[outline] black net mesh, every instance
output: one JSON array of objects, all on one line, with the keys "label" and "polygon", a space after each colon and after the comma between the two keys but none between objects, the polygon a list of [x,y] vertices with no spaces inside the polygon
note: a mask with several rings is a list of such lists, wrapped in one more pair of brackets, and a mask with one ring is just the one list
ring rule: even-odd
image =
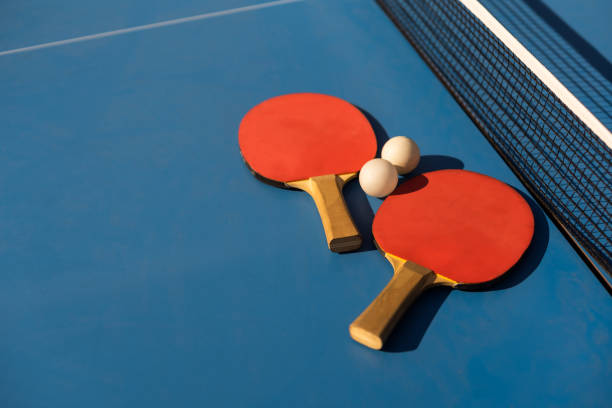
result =
[{"label": "black net mesh", "polygon": [[496,18],[507,29],[579,99],[608,129],[612,129],[612,66],[601,53],[578,34],[541,0],[479,0]]},{"label": "black net mesh", "polygon": [[506,162],[550,215],[568,234],[580,250],[587,252],[608,274],[612,274],[612,178],[612,151],[569,109],[477,18],[457,0],[377,0],[381,6],[455,98]]}]

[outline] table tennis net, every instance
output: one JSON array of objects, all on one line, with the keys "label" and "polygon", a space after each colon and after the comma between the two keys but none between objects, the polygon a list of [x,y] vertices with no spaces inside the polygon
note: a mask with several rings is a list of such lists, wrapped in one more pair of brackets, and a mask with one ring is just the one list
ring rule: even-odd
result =
[{"label": "table tennis net", "polygon": [[568,236],[575,247],[608,284],[612,273],[612,183],[611,178],[612,150],[571,110],[480,20],[458,0],[376,0],[424,60],[447,88],[488,140],[550,216]]}]

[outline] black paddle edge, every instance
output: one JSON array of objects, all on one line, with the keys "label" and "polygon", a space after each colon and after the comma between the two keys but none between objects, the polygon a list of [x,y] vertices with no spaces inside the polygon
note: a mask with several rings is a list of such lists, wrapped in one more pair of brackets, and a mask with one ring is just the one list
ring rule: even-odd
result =
[{"label": "black paddle edge", "polygon": [[263,176],[256,172],[249,164],[246,160],[241,152],[242,161],[255,178],[264,183],[278,188],[282,188],[287,190],[300,191],[299,189],[289,186],[285,183],[270,179]]}]

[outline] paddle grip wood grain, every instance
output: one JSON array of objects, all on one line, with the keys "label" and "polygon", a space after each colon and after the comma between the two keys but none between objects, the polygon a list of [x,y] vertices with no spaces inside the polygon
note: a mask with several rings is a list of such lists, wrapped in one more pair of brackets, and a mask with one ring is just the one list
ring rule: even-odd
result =
[{"label": "paddle grip wood grain", "polygon": [[414,263],[387,256],[394,267],[394,276],[376,298],[349,327],[349,331],[353,339],[366,346],[378,350],[382,348],[387,338],[405,311],[424,290],[433,285],[437,275],[430,270]]},{"label": "paddle grip wood grain", "polygon": [[298,188],[306,192],[313,198],[321,218],[329,249],[335,252],[346,252],[358,249],[362,243],[361,235],[355,226],[348,210],[342,194],[342,189],[346,182],[355,177],[357,173],[349,173],[338,175],[327,175],[314,177],[304,180],[285,183],[291,187]]}]

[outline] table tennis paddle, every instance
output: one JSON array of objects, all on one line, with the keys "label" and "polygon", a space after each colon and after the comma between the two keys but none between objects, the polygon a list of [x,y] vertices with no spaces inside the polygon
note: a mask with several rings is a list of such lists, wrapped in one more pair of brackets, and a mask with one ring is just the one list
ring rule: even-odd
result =
[{"label": "table tennis paddle", "polygon": [[244,116],[239,128],[239,143],[242,156],[250,169],[260,180],[280,187],[300,189],[310,194],[314,200],[323,224],[328,245],[333,252],[345,252],[361,247],[362,239],[351,218],[342,195],[342,189],[346,182],[354,178],[364,163],[375,156],[377,147],[375,134],[367,118],[353,105],[341,99],[328,95],[309,93],[299,93],[274,97],[255,106]]},{"label": "table tennis paddle", "polygon": [[384,342],[404,312],[423,291],[435,285],[444,285],[456,288],[472,288],[494,280],[502,275],[516,263],[530,244],[534,231],[534,219],[530,207],[521,195],[507,184],[485,175],[463,170],[440,170],[413,177],[402,184],[382,203],[375,216],[372,228],[374,238],[378,247],[394,268],[394,276],[378,296],[348,328],[354,340],[374,349],[381,349]]}]

